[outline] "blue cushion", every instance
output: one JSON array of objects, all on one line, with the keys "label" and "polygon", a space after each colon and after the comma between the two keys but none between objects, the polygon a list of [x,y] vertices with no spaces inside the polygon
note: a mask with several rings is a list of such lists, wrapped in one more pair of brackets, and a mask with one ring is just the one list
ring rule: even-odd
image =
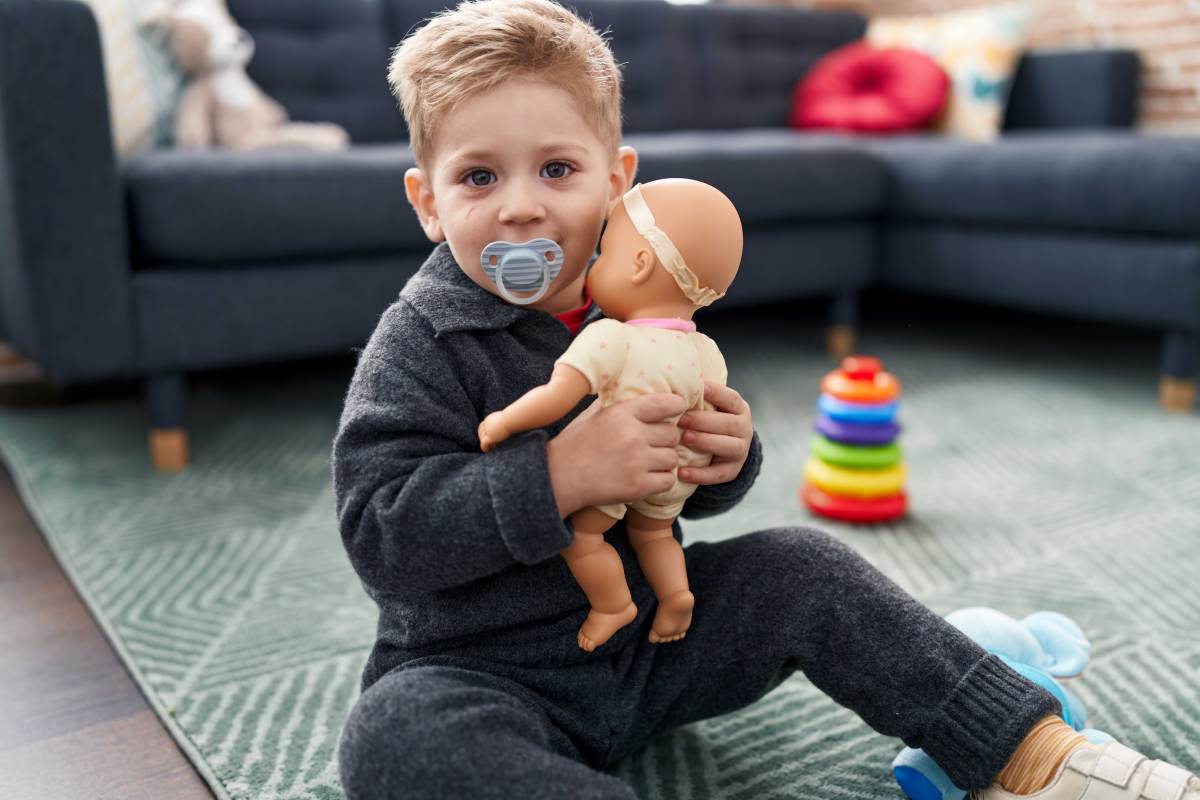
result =
[{"label": "blue cushion", "polygon": [[881,277],[884,285],[1019,308],[1098,319],[1189,330],[1196,330],[1200,292],[1200,245],[1194,240],[1154,237],[1072,233],[1066,231],[902,223],[886,224],[882,234]]},{"label": "blue cushion", "polygon": [[674,127],[714,129],[787,126],[793,87],[819,58],[839,46],[862,37],[866,21],[858,14],[760,6],[680,5],[694,61],[698,61],[698,81],[700,88],[691,111]]},{"label": "blue cushion", "polygon": [[724,191],[736,205],[745,225],[804,222],[870,216],[881,210],[885,192],[885,172],[880,162],[845,136],[804,133],[784,128],[719,131],[694,131],[636,134],[625,137],[625,142],[638,150],[640,163],[637,180],[644,182],[664,177],[682,177],[705,181]]},{"label": "blue cushion", "polygon": [[140,266],[180,266],[206,263],[216,268],[227,262],[282,259],[309,259],[331,254],[373,253],[429,246],[404,195],[403,174],[414,162],[405,144],[357,145],[347,151],[315,152],[280,150],[244,153],[222,152],[157,151],[131,160],[123,166],[136,262]]},{"label": "blue cushion", "polygon": [[356,143],[396,140],[405,136],[402,117],[388,90],[386,75],[388,53],[382,16],[372,3],[359,0],[227,0],[231,14],[254,38],[257,50],[246,70],[262,89],[286,108],[293,120],[334,122],[344,127]]},{"label": "blue cushion", "polygon": [[1005,116],[1004,127],[1010,130],[1022,129],[1132,127],[1135,123],[1139,77],[1139,57],[1136,51],[1110,49],[1099,50],[1026,52],[1020,59],[1013,81]]},{"label": "blue cushion", "polygon": [[1012,132],[991,144],[929,136],[860,140],[860,147],[881,157],[891,180],[886,213],[897,219],[1082,230],[1197,235],[1200,226],[1200,139],[1171,138],[1124,131],[1064,131],[1043,133]]}]

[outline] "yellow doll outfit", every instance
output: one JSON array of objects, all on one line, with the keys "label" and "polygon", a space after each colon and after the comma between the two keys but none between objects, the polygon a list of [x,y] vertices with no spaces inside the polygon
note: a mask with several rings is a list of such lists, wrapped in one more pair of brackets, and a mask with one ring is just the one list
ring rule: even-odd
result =
[{"label": "yellow doll outfit", "polygon": [[[636,319],[625,322],[603,318],[584,328],[556,363],[572,366],[587,378],[602,407],[648,393],[674,393],[686,399],[688,410],[712,408],[703,399],[704,381],[725,385],[727,378],[726,364],[715,343],[697,330],[694,321],[678,319]],[[672,488],[631,504],[635,511],[656,519],[675,518],[698,485],[678,480]],[[707,466],[712,460],[711,454],[697,452],[681,444],[677,448],[679,466]],[[602,512],[617,519],[624,519],[626,504],[598,506]]]}]

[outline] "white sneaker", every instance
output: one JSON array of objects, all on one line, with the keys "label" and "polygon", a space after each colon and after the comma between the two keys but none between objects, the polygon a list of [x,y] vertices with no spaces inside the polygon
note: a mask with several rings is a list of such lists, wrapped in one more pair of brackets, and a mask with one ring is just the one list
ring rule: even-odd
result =
[{"label": "white sneaker", "polygon": [[1070,755],[1052,783],[1041,791],[1026,795],[1016,795],[1005,790],[998,784],[972,794],[976,800],[1014,800],[1018,798],[1033,800],[1200,800],[1200,778],[1181,768],[1156,760],[1152,760],[1116,741],[1100,745],[1080,748]]}]

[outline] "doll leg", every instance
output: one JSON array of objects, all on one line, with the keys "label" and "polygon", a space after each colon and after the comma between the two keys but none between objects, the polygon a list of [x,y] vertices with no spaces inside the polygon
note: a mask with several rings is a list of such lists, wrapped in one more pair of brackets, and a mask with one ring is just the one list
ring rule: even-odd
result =
[{"label": "doll leg", "polygon": [[615,632],[635,619],[637,611],[627,584],[621,559],[616,551],[604,538],[604,533],[618,521],[596,508],[586,508],[570,516],[574,531],[573,543],[561,552],[577,582],[588,598],[591,609],[578,634],[578,645],[586,651],[591,652],[608,640]]},{"label": "doll leg", "polygon": [[655,592],[659,604],[649,637],[652,643],[666,643],[684,638],[690,626],[695,599],[689,587],[684,555],[680,543],[674,538],[672,528],[674,519],[654,519],[629,508],[626,518],[628,537],[638,559],[641,570]]}]

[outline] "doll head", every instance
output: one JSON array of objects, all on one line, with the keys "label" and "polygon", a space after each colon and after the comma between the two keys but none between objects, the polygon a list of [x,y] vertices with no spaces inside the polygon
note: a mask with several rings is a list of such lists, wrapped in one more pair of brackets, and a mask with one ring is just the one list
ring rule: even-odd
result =
[{"label": "doll head", "polygon": [[716,188],[696,180],[671,178],[638,185],[624,195],[611,214],[601,242],[601,253],[588,276],[588,291],[609,317],[623,320],[635,317],[691,317],[696,310],[718,300],[732,283],[741,261],[743,238],[740,218],[731,201]]},{"label": "doll head", "polygon": [[409,127],[416,166],[405,174],[406,193],[430,241],[447,241],[457,263],[472,280],[493,294],[502,294],[480,264],[485,245],[497,241],[520,243],[540,238],[551,239],[561,247],[561,270],[536,308],[555,312],[580,305],[584,270],[594,251],[607,212],[630,186],[637,165],[633,148],[620,147],[620,74],[606,42],[589,24],[550,0],[478,0],[439,14],[395,49],[388,75]]}]

